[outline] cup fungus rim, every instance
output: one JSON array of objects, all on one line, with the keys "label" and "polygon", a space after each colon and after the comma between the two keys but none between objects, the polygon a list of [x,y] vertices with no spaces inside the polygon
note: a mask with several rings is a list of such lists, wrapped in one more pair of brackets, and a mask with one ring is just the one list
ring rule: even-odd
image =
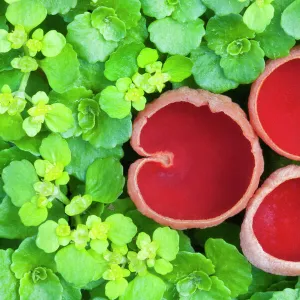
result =
[{"label": "cup fungus rim", "polygon": [[264,71],[252,85],[249,97],[248,105],[250,120],[252,126],[260,138],[272,149],[277,153],[290,159],[300,161],[300,155],[296,155],[284,150],[274,142],[270,136],[268,135],[260,121],[257,106],[257,101],[260,90],[263,85],[265,80],[278,68],[286,63],[296,59],[300,59],[300,45],[293,48],[288,56],[281,58],[267,61],[266,66]]},{"label": "cup fungus rim", "polygon": [[296,276],[300,275],[300,262],[288,261],[275,257],[264,251],[255,235],[253,228],[253,219],[260,205],[268,194],[275,190],[279,186],[288,180],[300,178],[300,166],[290,165],[277,170],[271,174],[256,192],[252,199],[251,199],[247,208],[245,217],[241,227],[240,237],[242,249],[244,254],[253,265],[269,273],[288,276]]},{"label": "cup fungus rim", "polygon": [[[213,94],[207,91],[191,89],[187,87],[183,87],[176,90],[167,91],[156,100],[146,106],[145,110],[139,113],[133,124],[133,131],[131,141],[132,148],[144,158],[139,159],[130,166],[128,174],[128,193],[138,209],[141,213],[161,224],[177,229],[200,228],[212,227],[221,223],[226,219],[238,213],[243,210],[259,185],[259,180],[264,168],[264,162],[261,149],[258,138],[250,124],[244,111],[227,96]],[[161,109],[168,105],[177,102],[187,102],[199,107],[207,105],[212,113],[223,112],[240,126],[245,138],[249,141],[254,161],[254,166],[251,180],[247,189],[239,201],[230,209],[224,213],[214,218],[195,220],[188,220],[176,219],[164,216],[153,210],[144,200],[142,194],[139,189],[137,178],[140,169],[148,162],[159,162],[165,165],[172,164],[173,154],[161,152],[151,154],[146,152],[142,147],[140,141],[142,130],[151,116]]]}]

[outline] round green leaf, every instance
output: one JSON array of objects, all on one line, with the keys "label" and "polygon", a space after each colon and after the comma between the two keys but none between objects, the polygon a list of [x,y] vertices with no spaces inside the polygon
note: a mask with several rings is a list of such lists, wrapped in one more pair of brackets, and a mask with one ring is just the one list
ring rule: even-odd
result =
[{"label": "round green leaf", "polygon": [[[25,132],[22,127],[23,121],[22,117],[18,114],[13,116],[11,116],[7,114],[0,114],[0,137],[4,140],[9,141],[14,140],[18,140],[25,136]],[[2,75],[4,73],[1,73],[1,77]]]},{"label": "round green leaf", "polygon": [[125,181],[123,174],[123,168],[120,162],[114,158],[110,157],[102,159],[100,158],[94,161],[89,167],[87,171],[86,178],[86,194],[93,196],[93,201],[97,202],[106,203],[111,203],[115,201],[122,193]]},{"label": "round green leaf", "polygon": [[22,222],[25,226],[37,226],[44,222],[47,218],[48,214],[48,212],[47,208],[43,207],[37,207],[36,203],[28,202],[24,204],[23,204],[19,211],[19,215]]},{"label": "round green leaf", "polygon": [[220,15],[221,16],[231,14],[231,13],[238,14],[243,10],[243,8],[249,5],[249,0],[242,1],[234,0],[202,0],[203,3],[210,9],[214,11],[216,15]]},{"label": "round green leaf", "polygon": [[150,40],[155,44],[159,51],[164,53],[168,53],[173,55],[178,54],[183,55],[187,55],[193,50],[199,46],[202,39],[205,33],[204,26],[204,22],[200,19],[199,19],[185,23],[180,23],[170,17],[155,21],[147,28],[150,34]]},{"label": "round green leaf", "polygon": [[123,295],[128,285],[128,283],[126,279],[122,278],[112,281],[110,281],[106,284],[105,288],[105,292],[106,296],[110,299],[116,299],[121,295]]},{"label": "round green leaf", "polygon": [[139,52],[144,48],[143,44],[139,43],[130,43],[119,47],[115,52],[111,54],[110,58],[106,61],[104,73],[105,77],[111,81],[116,81],[120,78],[127,77],[132,77],[138,70],[137,59]]},{"label": "round green leaf", "polygon": [[36,228],[26,226],[22,223],[20,218],[18,214],[19,209],[11,203],[10,197],[5,197],[2,201],[0,205],[0,237],[8,239],[23,239],[30,236],[34,235],[36,232]]},{"label": "round green leaf", "polygon": [[178,231],[173,230],[168,227],[161,227],[157,229],[156,229],[153,234],[153,241],[157,242],[159,246],[158,251],[157,249],[157,254],[166,260],[171,261],[175,259],[179,251],[179,236],[177,232]]},{"label": "round green leaf", "polygon": [[73,45],[76,51],[80,57],[86,60],[91,63],[94,63],[98,61],[104,62],[112,52],[116,49],[118,44],[114,41],[106,41],[101,33],[96,28],[92,27],[91,20],[91,14],[87,12],[86,13],[76,16],[73,22],[68,25],[67,41]]},{"label": "round green leaf", "polygon": [[107,22],[108,22],[105,26],[101,27],[100,31],[104,38],[108,41],[113,41],[118,42],[126,36],[126,27],[123,21],[122,21],[116,17],[112,16],[111,17],[107,17]]},{"label": "round green leaf", "polygon": [[276,14],[269,25],[263,33],[257,34],[256,39],[259,43],[266,56],[271,59],[275,59],[286,56],[288,55],[290,50],[295,44],[295,39],[288,35],[282,28],[280,23],[281,19],[281,14]]},{"label": "round green leaf", "polygon": [[300,290],[298,289],[291,289],[289,288],[282,291],[276,292],[275,292],[271,298],[269,299],[272,300],[295,300],[299,299],[300,295]]},{"label": "round green leaf", "polygon": [[79,63],[77,57],[77,53],[73,49],[71,45],[67,44],[63,49],[60,54],[54,57],[48,57],[40,61],[40,66],[45,73],[48,79],[49,83],[53,90],[59,93],[62,93],[70,89],[75,86],[75,84],[79,77]]},{"label": "round green leaf", "polygon": [[157,259],[155,262],[154,268],[157,273],[163,275],[165,275],[169,273],[173,270],[173,267],[171,263],[164,259]]},{"label": "round green leaf", "polygon": [[36,245],[35,237],[31,237],[26,239],[22,242],[17,250],[13,253],[12,258],[12,262],[11,269],[15,274],[16,278],[20,279],[27,273],[34,270],[36,268],[41,266],[50,269],[54,272],[56,272],[56,265],[54,259],[54,254],[49,254],[38,248]]},{"label": "round green leaf", "polygon": [[126,117],[130,114],[131,110],[131,102],[125,100],[125,94],[122,92],[118,91],[118,89],[114,86],[109,86],[103,90],[100,95],[99,102],[101,109],[104,111],[112,118],[122,119]]},{"label": "round green leaf", "polygon": [[0,253],[0,276],[1,282],[0,289],[1,299],[4,300],[17,300],[18,298],[18,289],[17,291],[18,284],[17,280],[13,274],[10,268],[11,263],[11,259],[13,251],[12,249],[2,250],[1,248]]},{"label": "round green leaf", "polygon": [[11,198],[12,202],[15,206],[20,207],[25,203],[31,200],[36,194],[36,193],[33,187],[34,184],[39,181],[39,180],[34,167],[30,162],[26,160],[20,161],[13,161],[9,166],[4,169],[2,174],[2,178],[4,182],[4,189],[8,196]]},{"label": "round green leaf", "polygon": [[60,33],[55,30],[50,30],[52,31],[47,32],[44,37],[42,43],[42,47],[41,51],[44,56],[48,57],[52,57],[56,56],[61,53],[62,49],[64,48],[66,44],[66,40],[64,36]]},{"label": "round green leaf", "polygon": [[2,29],[0,29],[0,53],[5,53],[10,51],[11,49],[11,41],[10,43],[7,39],[8,32],[6,30]]},{"label": "round green leaf", "polygon": [[51,253],[56,251],[59,247],[59,242],[58,238],[56,234],[56,227],[57,229],[58,225],[56,222],[49,220],[39,226],[38,233],[36,241],[37,246],[41,249],[45,251],[47,253]]},{"label": "round green leaf", "polygon": [[130,300],[134,299],[153,300],[161,300],[166,289],[166,285],[163,280],[156,276],[148,273],[144,276],[136,276],[129,284],[124,294],[120,298],[120,300]]},{"label": "round green leaf", "polygon": [[186,22],[195,20],[203,14],[206,10],[206,6],[204,5],[202,0],[179,0],[175,10],[172,14],[172,17],[176,20],[180,22]]},{"label": "round green leaf", "polygon": [[127,31],[126,37],[121,41],[122,44],[137,43],[144,43],[145,41],[148,37],[148,33],[146,21],[145,17],[142,16],[136,26]]},{"label": "round green leaf", "polygon": [[281,25],[285,32],[296,39],[300,39],[300,17],[299,19],[300,11],[300,0],[297,0],[292,3],[283,11],[281,21]]},{"label": "round green leaf", "polygon": [[243,19],[244,23],[252,30],[253,30],[258,33],[259,33],[263,32],[270,23],[274,15],[274,8],[271,4],[267,4],[260,6],[255,2],[254,2],[247,8],[244,14]]},{"label": "round green leaf", "polygon": [[231,292],[231,297],[235,298],[239,295],[247,293],[249,287],[252,281],[251,266],[249,262],[246,259],[234,246],[227,243],[221,239],[208,239],[205,245],[205,251],[206,255],[213,263],[215,267],[215,275],[218,279],[223,281],[226,286]]},{"label": "round green leaf", "polygon": [[180,296],[187,297],[192,296],[192,294],[194,294],[197,289],[197,285],[196,284],[190,277],[187,277],[182,279],[177,282],[176,287],[177,290],[180,295]]},{"label": "round green leaf", "polygon": [[[67,140],[70,149],[72,154],[72,159],[70,164],[66,167],[66,171],[71,175],[77,177],[80,181],[85,181],[85,178],[88,167],[98,158],[104,158],[112,156],[120,159],[123,155],[123,150],[119,147],[111,149],[106,149],[102,148],[98,149],[94,148],[90,143],[85,141],[81,137],[77,137],[73,138]],[[83,152],[86,155],[82,155]]]},{"label": "round green leaf", "polygon": [[91,130],[83,133],[82,138],[85,140],[90,142],[93,146],[97,148],[101,147],[107,149],[111,149],[128,141],[130,137],[132,132],[132,128],[131,115],[121,119],[117,119],[109,117],[105,112],[101,111],[99,115],[96,119],[95,127]]},{"label": "round green leaf", "polygon": [[42,23],[45,19],[47,15],[47,11],[46,9],[39,0],[23,0],[10,4],[7,9],[6,17],[9,22],[14,25],[23,25],[27,32],[28,32]]},{"label": "round green leaf", "polygon": [[60,280],[60,282],[63,288],[63,292],[62,299],[65,300],[80,300],[82,299],[81,290],[77,288],[74,287],[63,279],[63,277],[59,276]]},{"label": "round green leaf", "polygon": [[55,261],[57,265],[57,270],[63,277],[66,281],[77,287],[83,287],[90,282],[100,278],[94,278],[98,271],[97,268],[99,267],[96,261],[90,253],[84,249],[80,250],[77,249],[74,244],[72,244],[58,251],[55,257]]},{"label": "round green leaf", "polygon": [[213,50],[219,55],[227,53],[227,48],[230,43],[236,40],[247,38],[254,38],[255,34],[254,31],[250,30],[243,21],[242,16],[233,14],[222,16],[217,16],[210,18],[207,24],[206,31],[206,35],[205,37],[208,43],[208,47]]},{"label": "round green leaf", "polygon": [[193,64],[191,60],[189,58],[179,55],[175,55],[170,57],[166,60],[166,61],[163,66],[162,72],[167,73],[170,75],[172,83],[173,82],[180,82],[187,78],[191,75],[191,72]]},{"label": "round green leaf", "polygon": [[179,252],[174,261],[172,261],[173,271],[164,277],[169,281],[175,283],[179,280],[188,277],[192,273],[196,271],[201,271],[211,276],[215,271],[214,266],[211,260],[205,257],[203,254],[199,253]]},{"label": "round green leaf", "polygon": [[56,103],[51,105],[51,110],[47,113],[45,118],[45,122],[48,128],[53,132],[57,132],[61,133],[65,132],[70,129],[74,126],[74,121],[73,117],[72,112],[69,108],[64,105],[60,103]]},{"label": "round green leaf", "polygon": [[63,288],[58,277],[54,274],[52,270],[48,269],[46,270],[47,278],[43,280],[38,280],[37,282],[33,282],[32,275],[30,272],[26,273],[20,282],[19,295],[20,293],[20,300],[28,300],[26,299],[35,300],[58,300],[62,299]]},{"label": "round green leaf", "polygon": [[200,289],[195,292],[190,298],[190,300],[196,300],[200,299],[211,300],[231,300],[232,296],[229,289],[224,285],[223,281],[219,280],[217,276],[213,276],[209,278],[211,278],[212,284],[211,289],[208,291],[202,290]]},{"label": "round green leaf", "polygon": [[238,85],[238,83],[225,77],[224,72],[220,65],[221,57],[217,55],[204,44],[195,50],[191,52],[191,59],[193,63],[192,73],[197,84],[202,88],[210,91],[216,93],[222,93],[228,90],[236,88]]},{"label": "round green leaf", "polygon": [[108,233],[108,237],[114,245],[123,246],[131,242],[133,238],[136,234],[137,232],[137,228],[130,218],[125,216],[121,214],[115,214],[110,216],[105,220],[110,226]]},{"label": "round green leaf", "polygon": [[63,139],[60,135],[56,134],[50,134],[47,138],[43,139],[40,149],[40,153],[43,158],[54,164],[56,163],[60,163],[66,166],[70,163],[71,159],[71,152],[68,145],[67,141]]},{"label": "round green leaf", "polygon": [[263,72],[265,65],[264,57],[264,53],[257,41],[251,41],[251,48],[249,52],[242,54],[234,56],[228,54],[222,57],[220,63],[221,66],[224,71],[225,76],[230,79],[243,84],[248,84],[252,82]]},{"label": "round green leaf", "polygon": [[162,19],[166,17],[171,15],[175,8],[175,6],[174,5],[170,5],[167,0],[141,0],[142,7],[143,11],[146,16],[153,17],[157,19]]},{"label": "round green leaf", "polygon": [[60,13],[60,14],[64,14],[68,13],[71,9],[75,8],[77,4],[77,0],[41,0],[41,1],[46,8],[48,12],[48,14],[54,15]]}]

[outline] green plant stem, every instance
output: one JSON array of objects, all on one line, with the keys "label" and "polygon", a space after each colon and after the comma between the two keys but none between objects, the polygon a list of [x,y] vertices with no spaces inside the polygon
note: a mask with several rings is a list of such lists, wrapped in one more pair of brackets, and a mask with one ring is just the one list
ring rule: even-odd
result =
[{"label": "green plant stem", "polygon": [[76,225],[81,224],[82,224],[82,220],[80,215],[75,215],[74,218]]},{"label": "green plant stem", "polygon": [[66,205],[70,204],[70,201],[61,191],[60,194],[58,198],[58,200],[62,202],[62,203]]},{"label": "green plant stem", "polygon": [[28,82],[29,78],[31,73],[29,71],[28,73],[24,73],[24,76],[23,77],[18,91],[22,93],[26,93],[25,92]]}]

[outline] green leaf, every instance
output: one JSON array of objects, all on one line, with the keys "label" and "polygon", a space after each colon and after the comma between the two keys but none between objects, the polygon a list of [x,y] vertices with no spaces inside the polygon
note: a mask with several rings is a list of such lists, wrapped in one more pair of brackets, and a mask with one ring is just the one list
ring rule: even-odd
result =
[{"label": "green leaf", "polygon": [[112,118],[122,119],[126,117],[130,114],[131,110],[131,102],[125,100],[125,95],[124,93],[119,91],[115,86],[109,86],[103,90],[100,95],[99,102],[101,109],[103,110]]},{"label": "green leaf", "polygon": [[[80,59],[80,67],[81,79],[80,77],[83,86],[84,86],[88,89],[93,90],[93,92],[98,93],[106,87],[112,84],[112,82],[108,80],[107,79],[104,75],[104,71],[105,67],[103,62],[91,63],[88,62]],[[86,97],[84,98],[88,98],[90,97]]]},{"label": "green leaf", "polygon": [[62,285],[63,289],[63,291],[62,300],[81,300],[82,298],[81,292],[80,289],[74,287],[63,279],[63,277],[59,276],[61,285]]},{"label": "green leaf", "polygon": [[132,130],[131,114],[122,119],[114,119],[110,117],[104,112],[100,111],[99,115],[96,119],[96,123],[94,128],[82,134],[82,138],[85,140],[90,142],[94,147],[99,148],[112,149],[128,141],[131,136]]},{"label": "green leaf", "polygon": [[236,297],[247,292],[252,280],[251,269],[251,265],[246,259],[233,245],[227,244],[224,240],[220,239],[209,239],[205,245],[205,251],[206,255],[213,263],[215,267],[215,274],[219,279],[223,281],[227,288],[229,288],[231,292],[231,297],[235,298]]},{"label": "green leaf", "polygon": [[70,163],[71,159],[71,152],[68,145],[67,141],[63,139],[60,135],[56,134],[50,134],[47,138],[43,139],[40,149],[40,153],[43,158],[54,164],[56,163],[60,163],[66,166]]},{"label": "green leaf", "polygon": [[243,8],[249,5],[249,0],[244,1],[230,0],[202,0],[202,1],[209,9],[213,10],[216,14],[221,16],[226,15],[233,13],[238,14],[243,10]]},{"label": "green leaf", "polygon": [[145,41],[148,37],[148,33],[146,21],[145,17],[142,16],[141,18],[135,27],[133,27],[128,31],[127,32],[126,36],[121,42],[122,44],[139,43],[144,43]]},{"label": "green leaf", "polygon": [[58,225],[56,222],[49,220],[39,226],[36,242],[36,245],[47,253],[51,253],[56,251],[59,247],[60,246],[57,234],[56,233],[56,227],[57,229]]},{"label": "green leaf", "polygon": [[132,77],[138,70],[137,59],[139,52],[143,49],[144,45],[140,43],[133,43],[127,44],[121,46],[113,53],[111,55],[108,61],[106,61],[104,74],[107,79],[111,81],[116,81],[120,78],[127,77]]},{"label": "green leaf", "polygon": [[112,52],[116,49],[118,44],[114,41],[106,41],[98,29],[92,27],[91,22],[91,14],[87,12],[86,13],[76,16],[73,22],[68,25],[67,41],[73,45],[80,58],[81,57],[91,63],[94,63],[98,61],[104,62]]},{"label": "green leaf", "polygon": [[283,11],[281,19],[281,25],[285,32],[296,39],[300,39],[300,20],[299,16],[300,12],[300,0],[297,0],[292,3]]},{"label": "green leaf", "polygon": [[49,83],[53,90],[59,93],[62,93],[74,87],[75,83],[78,79],[80,74],[79,71],[79,63],[77,57],[77,53],[73,49],[71,45],[67,44],[64,48],[60,54],[54,57],[50,57],[43,59],[40,63],[41,68],[45,72],[48,79]]},{"label": "green leaf", "polygon": [[2,201],[0,205],[0,238],[13,239],[24,239],[35,234],[36,233],[36,229],[32,227],[28,227],[23,224],[18,214],[19,209],[13,205],[9,197],[5,197]]},{"label": "green leaf", "polygon": [[11,148],[3,150],[0,153],[0,173],[2,173],[3,169],[7,166],[13,161],[18,160],[27,160],[31,162],[34,162],[36,159],[36,157],[32,155],[28,152],[23,151],[16,147],[11,147]]},{"label": "green leaf", "polygon": [[64,14],[68,13],[71,9],[76,7],[77,3],[77,0],[41,0],[42,3],[46,8],[48,12],[48,14],[53,15],[60,13],[60,14]]},{"label": "green leaf", "polygon": [[2,250],[1,248],[0,253],[0,278],[1,282],[0,289],[1,299],[4,300],[17,300],[18,298],[18,292],[17,290],[18,284],[17,280],[10,269],[11,261],[11,259],[13,251],[12,249]]},{"label": "green leaf", "polygon": [[[94,148],[91,144],[83,140],[79,137],[75,137],[77,138],[72,138],[67,140],[69,147],[71,151],[72,155],[71,163],[66,167],[66,171],[71,175],[77,177],[80,181],[85,181],[86,173],[89,166],[98,158],[114,157],[118,159],[122,158],[123,152],[121,148],[117,147],[112,149],[108,149],[102,148],[98,149]],[[83,152],[86,155],[82,155]]]},{"label": "green leaf", "polygon": [[141,1],[143,12],[146,16],[153,17],[157,19],[162,19],[166,17],[171,15],[175,8],[175,6],[170,4],[169,4],[167,0],[141,0]]},{"label": "green leaf", "polygon": [[83,287],[91,281],[99,279],[102,274],[99,277],[99,265],[92,255],[91,256],[90,252],[84,249],[80,250],[77,249],[74,244],[72,244],[58,251],[55,257],[55,261],[57,265],[57,270],[63,277],[66,281],[70,283],[76,287]]},{"label": "green leaf", "polygon": [[178,231],[179,237],[179,251],[185,251],[193,253],[195,253],[195,251],[192,245],[191,246],[191,241],[190,237],[189,237],[182,231]]},{"label": "green leaf", "polygon": [[190,52],[198,47],[205,33],[204,26],[204,22],[200,19],[199,19],[185,23],[180,23],[170,17],[155,21],[147,28],[150,34],[150,40],[155,44],[159,51],[164,53],[168,53],[173,55],[177,54],[187,56]]},{"label": "green leaf", "polygon": [[161,300],[166,289],[166,285],[163,280],[156,276],[148,273],[144,276],[136,276],[129,284],[125,292],[125,294],[120,297],[120,300],[130,300],[134,299],[153,300]]},{"label": "green leaf", "polygon": [[[41,144],[43,139],[46,135],[45,131],[32,138],[26,136],[19,140],[13,142],[18,147],[15,147],[16,149],[19,148],[18,150],[22,153],[26,153],[28,158],[24,158],[31,161],[34,157],[34,156],[38,156],[40,155],[39,150],[39,148]],[[19,160],[23,159],[22,155],[21,158],[22,159],[16,159],[14,160]],[[1,162],[0,164],[1,166]]]},{"label": "green leaf", "polygon": [[104,6],[113,8],[115,10],[116,14],[120,20],[122,20],[125,24],[127,29],[129,29],[137,25],[137,24],[141,17],[140,8],[141,10],[141,4],[139,0],[101,0],[101,5]]},{"label": "green leaf", "polygon": [[133,238],[136,234],[137,232],[137,228],[130,218],[125,216],[121,214],[115,214],[110,216],[104,221],[106,222],[110,225],[109,230],[107,235],[111,242],[119,246],[123,246],[131,242]]},{"label": "green leaf", "polygon": [[86,178],[86,193],[92,196],[94,201],[102,203],[111,203],[115,201],[121,194],[124,186],[125,180],[123,174],[123,168],[120,162],[116,159],[112,157],[102,159],[100,158],[94,161],[89,167],[87,171]]},{"label": "green leaf", "polygon": [[283,300],[281,299],[288,300],[298,300],[300,296],[300,290],[298,289],[292,290],[294,289],[286,289],[283,291],[279,292],[275,292],[273,295],[270,299],[273,300]]},{"label": "green leaf", "polygon": [[23,204],[19,211],[19,215],[22,222],[25,226],[37,226],[44,222],[47,218],[48,214],[48,209],[44,207],[39,207],[34,203],[30,202],[26,202],[28,203]]},{"label": "green leaf", "polygon": [[110,299],[116,299],[121,295],[123,295],[128,285],[128,283],[126,279],[122,278],[111,281],[110,281],[106,284],[105,288],[105,292],[106,296]]},{"label": "green leaf", "polygon": [[220,64],[224,71],[226,77],[239,83],[248,84],[254,81],[263,71],[265,67],[264,54],[263,50],[260,47],[258,41],[251,41],[251,47],[250,51],[239,55],[234,56],[227,54],[221,58]]},{"label": "green leaf", "polygon": [[211,260],[205,257],[203,254],[199,253],[179,252],[176,258],[172,263],[173,267],[173,271],[165,276],[167,280],[175,284],[177,281],[186,277],[190,274],[196,271],[201,271],[211,276],[215,271],[214,266]]},{"label": "green leaf", "polygon": [[22,300],[28,300],[26,299],[35,300],[41,300],[39,299],[48,300],[58,300],[62,299],[63,288],[58,277],[54,274],[52,270],[48,269],[46,271],[48,277],[44,280],[39,280],[36,282],[33,281],[31,272],[26,273],[20,282],[20,286],[19,290],[20,298]]},{"label": "green leaf", "polygon": [[276,13],[270,24],[265,31],[261,33],[256,35],[256,39],[259,43],[266,56],[271,59],[275,59],[286,56],[288,55],[291,48],[295,45],[295,41],[292,37],[285,33],[285,32],[282,28],[280,23],[281,19],[281,15]]},{"label": "green leaf", "polygon": [[170,57],[166,60],[166,61],[163,66],[162,72],[167,73],[170,75],[172,83],[173,82],[180,82],[187,78],[191,75],[191,72],[193,65],[192,61],[188,58],[180,55],[175,55]]},{"label": "green leaf", "polygon": [[29,161],[23,160],[21,161],[13,161],[9,166],[4,169],[2,174],[2,178],[4,182],[4,189],[7,194],[11,199],[13,204],[18,207],[20,207],[25,203],[31,200],[36,194],[36,193],[33,187],[34,184],[39,181],[39,180],[34,167]]},{"label": "green leaf", "polygon": [[12,262],[11,269],[15,274],[16,278],[21,279],[25,274],[33,270],[38,267],[42,267],[50,269],[54,272],[56,272],[56,265],[54,259],[54,254],[48,254],[43,251],[36,246],[35,237],[31,237],[26,239],[22,242],[17,250],[13,253],[12,258]]},{"label": "green leaf", "polygon": [[217,55],[205,45],[203,44],[191,53],[191,59],[193,63],[192,73],[197,84],[202,88],[210,91],[216,93],[222,93],[229,90],[237,87],[238,83],[225,77],[224,72],[220,65],[221,57]]},{"label": "green leaf", "polygon": [[265,4],[261,6],[258,5],[256,1],[247,8],[244,14],[243,19],[244,23],[252,30],[253,30],[258,33],[262,33],[270,23],[272,19],[274,16],[274,7],[270,4]]},{"label": "green leaf", "polygon": [[168,261],[164,259],[156,259],[155,262],[154,268],[157,273],[163,275],[165,275],[169,273],[173,270],[173,268],[172,264]]},{"label": "green leaf", "polygon": [[56,103],[52,105],[51,106],[51,110],[46,114],[45,118],[45,122],[48,128],[53,132],[57,132],[61,133],[65,132],[70,129],[74,126],[74,121],[73,117],[72,112],[69,108],[64,105],[60,103]]},{"label": "green leaf", "polygon": [[175,10],[172,15],[172,17],[176,20],[180,22],[186,22],[195,20],[202,15],[206,10],[206,6],[202,3],[205,1],[201,0],[179,0]]},{"label": "green leaf", "polygon": [[8,6],[6,14],[6,17],[9,22],[14,25],[23,25],[27,32],[28,32],[42,23],[45,19],[47,15],[47,11],[46,9],[39,0],[24,0],[17,2],[13,3]]},{"label": "green leaf", "polygon": [[159,246],[157,253],[158,255],[167,260],[170,261],[174,260],[179,251],[179,236],[177,232],[178,231],[173,230],[168,227],[162,227],[157,229],[156,229],[153,234],[153,241],[155,241]]},{"label": "green leaf", "polygon": [[22,117],[18,114],[13,116],[11,116],[7,114],[0,114],[0,137],[4,140],[9,141],[14,140],[18,140],[25,136],[25,132],[22,127],[23,121]]},{"label": "green leaf", "polygon": [[272,297],[274,293],[275,292],[259,292],[254,294],[253,294],[249,300],[270,300]]},{"label": "green leaf", "polygon": [[[9,85],[13,92],[19,89],[20,84],[23,77],[23,73],[19,70],[17,69],[13,69],[13,70],[1,72],[0,81],[0,85],[1,87],[6,84]],[[22,128],[22,124],[23,120],[20,116],[16,116],[18,117],[10,120],[14,120],[14,122],[21,131],[22,132],[17,134],[20,136],[18,139],[25,135],[25,133]],[[1,130],[4,125],[8,122],[8,118],[5,119],[5,121],[1,120],[3,118],[2,116],[7,116],[5,115],[1,115],[0,118],[0,138],[3,133],[1,132],[5,132],[3,129],[3,131]],[[12,135],[10,134],[12,133],[7,130],[6,131],[7,136]],[[19,124],[20,122],[21,126]]]},{"label": "green leaf", "polygon": [[230,43],[237,40],[245,38],[254,38],[255,34],[254,31],[251,30],[244,24],[242,16],[233,14],[222,16],[215,16],[209,19],[206,29],[206,35],[205,37],[208,43],[208,47],[213,50],[219,55],[227,53],[227,48]]},{"label": "green leaf", "polygon": [[199,300],[197,299],[206,300],[228,300],[232,299],[230,291],[224,284],[224,283],[215,276],[211,277],[212,282],[212,286],[210,290],[209,291],[205,291],[200,289],[195,292],[190,299],[191,300]]},{"label": "green leaf", "polygon": [[41,51],[44,56],[49,57],[54,57],[61,53],[66,44],[66,40],[64,36],[60,33],[55,30],[50,30],[52,31],[47,32],[44,37],[42,43],[42,47]]},{"label": "green leaf", "polygon": [[4,71],[11,70],[13,69],[11,65],[11,61],[15,58],[19,56],[22,53],[18,50],[10,50],[9,52],[5,53],[1,53],[0,58],[0,72]]}]

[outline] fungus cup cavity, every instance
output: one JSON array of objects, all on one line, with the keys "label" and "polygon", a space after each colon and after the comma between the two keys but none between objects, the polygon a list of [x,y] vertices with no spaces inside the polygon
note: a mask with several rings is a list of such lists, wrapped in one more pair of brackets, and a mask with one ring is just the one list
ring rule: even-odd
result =
[{"label": "fungus cup cavity", "polygon": [[214,226],[243,210],[258,186],[260,177],[263,171],[263,158],[258,139],[241,108],[228,97],[214,94],[201,90],[193,90],[185,87],[180,89],[166,92],[140,112],[134,123],[131,144],[134,150],[143,157],[131,165],[128,176],[128,192],[138,209],[145,215],[164,225],[170,226],[176,229],[195,228],[202,228]]},{"label": "fungus cup cavity", "polygon": [[245,255],[252,264],[261,269],[267,272],[280,275],[295,276],[300,275],[300,241],[299,237],[300,221],[300,203],[299,199],[300,191],[300,166],[291,165],[280,169],[272,174],[255,194],[247,208],[246,216],[242,225],[241,236],[241,246]]},{"label": "fungus cup cavity", "polygon": [[299,87],[300,69],[300,45],[291,51],[289,56],[268,62],[265,70],[252,86],[249,101],[249,107],[250,121],[257,134],[276,152],[288,158],[295,160],[300,160],[300,138],[299,134],[300,124],[300,91]]}]

